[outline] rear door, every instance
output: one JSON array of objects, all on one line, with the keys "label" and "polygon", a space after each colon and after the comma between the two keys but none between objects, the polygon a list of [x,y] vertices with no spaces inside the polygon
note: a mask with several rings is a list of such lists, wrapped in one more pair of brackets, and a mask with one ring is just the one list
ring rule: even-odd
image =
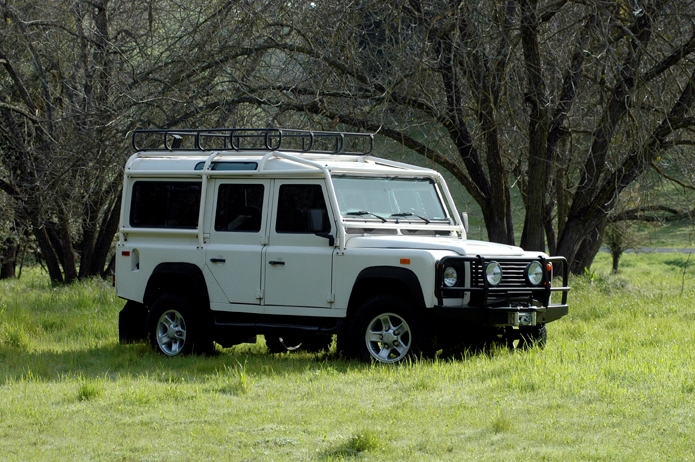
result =
[{"label": "rear door", "polygon": [[265,296],[266,314],[299,314],[303,312],[289,307],[320,308],[330,308],[333,300],[332,285],[332,263],[334,247],[329,245],[328,235],[335,235],[335,225],[331,219],[333,215],[329,207],[324,182],[320,180],[276,180],[273,188],[274,206],[269,234],[269,244],[265,250],[264,262],[265,280]]},{"label": "rear door", "polygon": [[206,263],[229,302],[234,304],[257,305],[257,309],[250,307],[240,310],[261,313],[262,287],[262,250],[266,239],[267,229],[266,221],[270,186],[270,180],[238,179],[218,179],[213,182],[215,190],[214,219],[206,252]]}]

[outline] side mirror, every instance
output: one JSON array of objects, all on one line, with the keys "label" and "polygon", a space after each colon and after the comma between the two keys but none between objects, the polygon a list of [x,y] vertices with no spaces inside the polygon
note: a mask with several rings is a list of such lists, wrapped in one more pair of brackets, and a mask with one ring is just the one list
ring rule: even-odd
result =
[{"label": "side mirror", "polygon": [[464,228],[466,232],[467,235],[469,231],[469,225],[468,216],[467,212],[462,212],[460,213]]},{"label": "side mirror", "polygon": [[308,209],[308,230],[314,233],[318,233],[323,231],[323,209]]},{"label": "side mirror", "polygon": [[335,240],[334,236],[323,231],[324,210],[320,209],[308,209],[308,225],[309,231],[315,233],[316,236],[322,237],[328,239],[329,243],[329,246],[333,247],[335,244]]}]

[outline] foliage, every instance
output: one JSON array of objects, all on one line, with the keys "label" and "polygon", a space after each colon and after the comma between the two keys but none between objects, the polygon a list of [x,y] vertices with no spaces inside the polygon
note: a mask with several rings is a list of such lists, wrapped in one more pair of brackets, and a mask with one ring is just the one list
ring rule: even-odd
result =
[{"label": "foliage", "polygon": [[[307,125],[325,127],[351,126],[375,131],[451,172],[480,206],[490,240],[514,243],[512,184],[519,186],[525,211],[521,243],[527,249],[549,250],[567,257],[576,273],[589,266],[598,250],[603,228],[620,195],[651,168],[686,187],[693,185],[687,168],[676,169],[689,141],[690,109],[694,100],[689,56],[695,49],[690,22],[692,7],[691,2],[651,2],[645,5],[622,2],[541,2],[517,1],[462,3],[455,8],[445,1],[416,2],[392,0],[387,8],[375,1],[348,3],[327,0],[299,8],[277,9],[270,13],[273,19],[257,25],[244,48],[229,64],[253,57],[258,66],[244,76],[232,101],[258,105],[274,113],[279,124],[305,117]],[[218,73],[216,81],[223,89],[231,79]],[[657,31],[669,30],[668,38]],[[287,71],[278,75],[278,65]]]},{"label": "foliage", "polygon": [[[131,150],[125,134],[137,127],[281,126],[320,129],[356,129],[378,132],[381,155],[399,158],[415,152],[424,164],[447,170],[479,207],[489,240],[512,243],[518,227],[522,246],[567,256],[576,275],[590,265],[600,245],[600,237],[621,196],[640,181],[650,193],[656,183],[644,182],[649,171],[669,190],[693,191],[692,145],[693,63],[693,1],[529,1],[467,2],[395,0],[348,2],[329,0],[318,2],[173,2],[166,0],[120,2],[78,0],[73,2],[1,2],[0,12],[0,190],[4,191],[2,237],[1,277],[10,277],[31,234],[53,282],[71,281],[109,273],[113,239],[118,223],[122,167]],[[689,218],[691,209],[661,200],[640,202],[621,211],[627,219]],[[523,210],[522,224],[515,223],[515,187]]]},{"label": "foliage", "polygon": [[[118,226],[123,166],[132,150],[125,135],[135,127],[165,126],[187,123],[193,126],[224,124],[228,121],[218,113],[208,118],[210,109],[196,106],[210,84],[195,65],[201,60],[217,60],[229,42],[238,43],[234,33],[240,33],[233,5],[214,2],[172,5],[167,1],[145,0],[132,2],[80,1],[72,2],[0,2],[0,188],[10,200],[6,226],[12,239],[3,243],[4,265],[16,265],[20,237],[29,232],[37,242],[42,260],[54,282],[72,281],[97,275],[104,276],[110,271],[113,239]],[[206,55],[211,46],[213,55]]]},{"label": "foliage", "polygon": [[[691,436],[695,430],[695,354],[690,346],[695,325],[695,267],[684,254],[625,254],[619,276],[610,272],[610,255],[601,252],[592,268],[593,277],[573,277],[569,316],[550,324],[547,348],[514,353],[502,348],[456,360],[434,360],[384,367],[340,360],[333,353],[317,355],[299,353],[267,354],[263,342],[218,351],[218,355],[165,358],[143,344],[117,344],[117,314],[123,303],[102,280],[89,280],[67,287],[52,287],[44,273],[28,269],[21,280],[0,281],[0,434],[0,449],[5,460],[157,460],[171,458],[253,460],[683,460],[695,458]],[[9,332],[23,332],[21,343],[10,339]]]}]

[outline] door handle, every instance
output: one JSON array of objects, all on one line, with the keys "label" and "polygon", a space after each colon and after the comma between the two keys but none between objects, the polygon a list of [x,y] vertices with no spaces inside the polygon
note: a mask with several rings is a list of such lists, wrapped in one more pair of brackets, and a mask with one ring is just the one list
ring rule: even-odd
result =
[{"label": "door handle", "polygon": [[283,261],[269,261],[269,264],[274,265],[284,266],[285,264],[285,262]]},{"label": "door handle", "polygon": [[211,258],[210,261],[214,263],[222,263],[226,262],[226,259],[222,258]]}]

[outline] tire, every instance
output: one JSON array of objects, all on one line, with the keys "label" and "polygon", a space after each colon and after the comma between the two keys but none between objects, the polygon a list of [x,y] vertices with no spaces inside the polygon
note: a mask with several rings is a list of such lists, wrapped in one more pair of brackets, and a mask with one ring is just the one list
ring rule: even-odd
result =
[{"label": "tire", "polygon": [[302,342],[301,347],[302,350],[313,353],[318,353],[330,349],[333,339],[332,335],[315,334],[308,337]]},{"label": "tire", "polygon": [[208,338],[204,317],[197,316],[189,302],[183,297],[177,294],[163,294],[153,304],[150,311],[147,324],[150,344],[157,351],[167,356],[175,356],[186,355],[194,352],[206,354],[211,352],[213,348],[212,340]]},{"label": "tire", "polygon": [[147,308],[140,303],[132,301],[128,301],[119,313],[119,344],[126,344],[139,342],[147,340]]},{"label": "tire", "polygon": [[535,347],[542,349],[544,348],[547,342],[547,328],[545,324],[541,324],[536,326],[527,327],[520,329],[520,334],[519,341],[517,345],[517,349],[529,349]]},{"label": "tire", "polygon": [[407,358],[417,358],[421,356],[430,356],[434,353],[431,339],[428,338],[426,325],[420,317],[413,310],[407,300],[397,295],[385,294],[370,298],[362,305],[353,318],[347,333],[347,345],[348,355],[365,362],[397,363]]}]

